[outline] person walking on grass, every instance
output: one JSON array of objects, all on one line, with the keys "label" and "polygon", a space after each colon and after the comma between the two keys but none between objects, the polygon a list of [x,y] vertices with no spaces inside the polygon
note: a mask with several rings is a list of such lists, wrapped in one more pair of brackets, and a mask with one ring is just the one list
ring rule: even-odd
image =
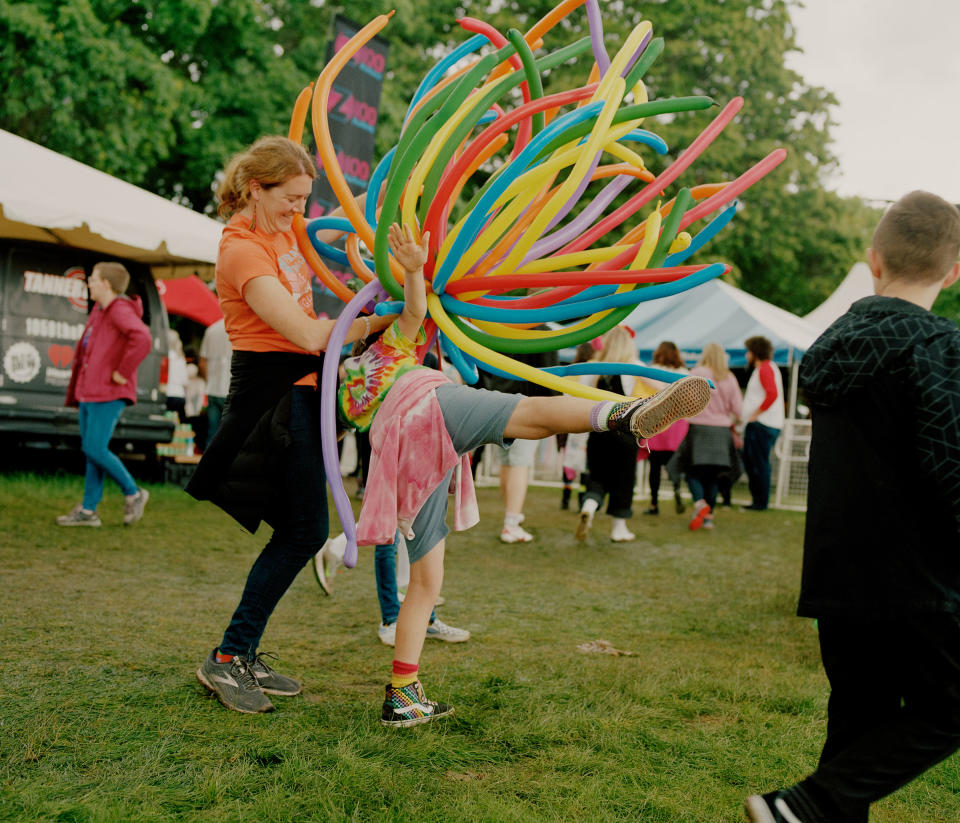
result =
[{"label": "person walking on grass", "polygon": [[59,526],[101,526],[101,521],[96,510],[103,496],[105,479],[108,474],[120,487],[124,495],[123,525],[131,525],[141,519],[149,496],[148,490],[139,488],[130,473],[119,458],[109,450],[109,443],[125,407],[134,404],[137,398],[137,369],[152,347],[152,335],[142,320],[143,307],[139,296],[126,297],[130,276],[126,268],[118,262],[102,262],[95,265],[88,280],[89,295],[94,305],[75,351],[65,405],[77,408],[82,448],[86,462],[83,500],[70,513],[56,518]]},{"label": "person walking on grass", "polygon": [[743,402],[743,417],[746,422],[743,439],[743,460],[748,477],[752,501],[744,510],[751,511],[763,511],[768,508],[771,479],[770,453],[784,424],[785,417],[782,379],[779,369],[772,361],[773,349],[771,342],[764,336],[754,336],[745,341],[747,363],[753,370],[747,384]]},{"label": "person walking on grass", "polygon": [[[310,270],[301,253],[292,227],[294,216],[303,212],[317,170],[305,147],[282,136],[264,137],[230,161],[218,190],[220,215],[229,218],[221,239],[216,266],[217,290],[232,351],[229,393],[221,422],[186,489],[195,498],[214,502],[253,533],[264,519],[274,528],[271,536],[251,568],[239,602],[218,646],[212,649],[196,672],[197,679],[227,707],[242,713],[270,712],[274,707],[267,695],[293,696],[302,690],[298,680],[274,671],[258,648],[269,618],[293,580],[328,538],[327,498],[320,446],[320,407],[317,379],[326,345],[336,321],[317,318],[313,308]],[[351,342],[392,322],[390,317],[356,318],[346,337]],[[324,241],[334,241],[338,232],[328,231],[319,234]]]},{"label": "person walking on grass", "polygon": [[822,662],[830,684],[825,741],[816,770],[793,787],[747,798],[747,813],[752,823],[867,823],[871,804],[902,787],[958,750],[960,743],[960,387],[960,333],[954,323],[929,312],[939,293],[960,277],[960,210],[935,195],[916,190],[897,201],[881,218],[867,254],[876,295],[859,300],[816,341],[800,362],[799,380],[812,413],[808,498],[799,616],[817,618]]},{"label": "person walking on grass", "polygon": [[733,451],[731,425],[739,418],[742,407],[742,399],[736,378],[728,368],[726,354],[722,346],[716,342],[705,345],[698,363],[689,374],[711,379],[716,387],[705,410],[689,421],[689,429],[674,458],[685,472],[693,503],[689,530],[713,530],[719,475],[730,468]]},{"label": "person walking on grass", "polygon": [[[681,475],[671,460],[677,448],[686,435],[689,424],[685,421],[679,421],[667,430],[646,442],[649,452],[648,463],[651,506],[642,513],[646,515],[659,515],[659,497],[662,469],[666,468],[668,475],[673,487],[674,507],[677,514],[682,514],[685,509],[681,494]],[[670,341],[662,341],[655,351],[652,360],[653,366],[677,373],[687,374],[687,369],[676,345]],[[656,387],[663,386],[659,381],[649,380],[650,384]]]},{"label": "person walking on grass", "polygon": [[647,399],[622,402],[598,402],[566,396],[528,397],[456,385],[441,373],[418,365],[415,353],[427,307],[423,267],[427,259],[428,233],[415,242],[410,229],[393,224],[388,231],[389,250],[404,270],[404,308],[399,317],[366,351],[343,362],[337,408],[347,425],[370,427],[372,453],[370,477],[358,523],[357,542],[363,545],[389,544],[398,528],[406,539],[410,563],[410,584],[397,618],[392,672],[382,705],[381,722],[390,727],[409,727],[452,714],[451,706],[427,698],[419,677],[419,663],[430,615],[442,587],[449,489],[456,491],[454,527],[461,531],[479,520],[468,455],[480,445],[518,438],[536,440],[563,432],[613,429],[648,438],[681,417],[698,413],[709,401],[708,381],[690,377]]}]

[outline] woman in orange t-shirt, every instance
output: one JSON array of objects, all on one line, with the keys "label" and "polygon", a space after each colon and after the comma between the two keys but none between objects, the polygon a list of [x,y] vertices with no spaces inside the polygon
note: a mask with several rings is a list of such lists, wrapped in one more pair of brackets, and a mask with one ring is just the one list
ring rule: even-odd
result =
[{"label": "woman in orange t-shirt", "polygon": [[[292,695],[300,692],[300,683],[273,670],[258,652],[259,641],[273,610],[298,573],[328,537],[327,499],[321,454],[318,373],[334,321],[315,317],[310,274],[292,229],[294,216],[303,212],[317,171],[303,146],[283,137],[264,137],[229,162],[218,190],[220,215],[231,218],[223,231],[216,267],[217,288],[233,352],[230,388],[221,425],[186,490],[197,498],[212,500],[253,531],[264,518],[275,531],[252,567],[239,604],[222,639],[197,671],[197,678],[229,708],[247,713],[272,711],[273,706],[265,694]],[[357,318],[346,339],[348,343],[389,326],[394,316]]]}]

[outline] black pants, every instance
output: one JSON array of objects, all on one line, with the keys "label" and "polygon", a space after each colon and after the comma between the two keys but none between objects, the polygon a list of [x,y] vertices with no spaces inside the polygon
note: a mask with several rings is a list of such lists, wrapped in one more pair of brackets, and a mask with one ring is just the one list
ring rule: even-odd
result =
[{"label": "black pants", "polygon": [[584,499],[595,499],[600,506],[605,495],[609,495],[607,513],[610,517],[629,519],[632,515],[632,500],[636,478],[638,445],[633,437],[625,437],[615,431],[593,432],[589,435],[587,446],[587,466],[589,475]]},{"label": "black pants", "polygon": [[674,451],[651,450],[648,457],[649,475],[649,484],[651,496],[651,506],[658,509],[658,498],[661,481],[661,469],[666,466],[671,480],[675,487],[679,486],[680,480],[678,475],[672,474],[668,465],[670,460],[674,456]]},{"label": "black pants", "polygon": [[931,613],[907,615],[878,620],[825,617],[819,620],[821,655],[830,686],[827,737],[816,772],[790,791],[799,791],[820,807],[829,823],[866,823],[871,803],[897,790],[960,748],[960,615]]},{"label": "black pants", "polygon": [[271,537],[252,567],[239,603],[219,647],[220,652],[251,658],[256,654],[261,636],[274,609],[299,572],[322,546],[328,535],[328,519],[325,477],[321,457],[319,399],[320,393],[309,387],[294,387],[291,394],[289,431],[292,442],[283,453],[284,504],[286,508]]}]

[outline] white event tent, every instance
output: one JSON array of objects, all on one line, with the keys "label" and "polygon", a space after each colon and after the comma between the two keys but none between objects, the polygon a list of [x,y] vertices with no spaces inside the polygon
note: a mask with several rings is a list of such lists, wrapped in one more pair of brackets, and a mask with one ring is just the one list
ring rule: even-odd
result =
[{"label": "white event tent", "polygon": [[135,260],[150,265],[155,277],[172,277],[194,273],[210,278],[223,225],[212,219],[10,133],[0,129],[0,237],[53,242]]},{"label": "white event tent", "polygon": [[873,277],[868,265],[863,262],[858,262],[850,270],[844,279],[830,296],[814,310],[805,315],[803,319],[822,332],[849,309],[852,304],[858,300],[874,294]]}]

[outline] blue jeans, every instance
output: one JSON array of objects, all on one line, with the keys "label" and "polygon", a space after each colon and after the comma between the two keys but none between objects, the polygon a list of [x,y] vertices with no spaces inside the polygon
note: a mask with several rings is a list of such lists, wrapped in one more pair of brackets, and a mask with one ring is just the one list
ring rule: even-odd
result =
[{"label": "blue jeans", "polygon": [[743,460],[748,477],[753,508],[764,509],[768,508],[771,479],[770,452],[781,430],[756,422],[746,424],[744,435]]},{"label": "blue jeans", "polygon": [[219,646],[221,653],[241,656],[252,659],[255,655],[268,620],[279,601],[303,567],[309,562],[326,540],[329,529],[325,477],[321,456],[320,433],[319,392],[309,387],[294,387],[291,394],[289,429],[292,442],[284,451],[281,460],[284,510],[277,519],[273,534],[251,569],[239,604]]},{"label": "blue jeans", "polygon": [[710,465],[698,465],[689,467],[687,474],[687,480],[693,501],[703,499],[713,512],[716,508],[716,502],[718,491],[718,476],[727,467]]},{"label": "blue jeans", "polygon": [[135,495],[139,488],[130,473],[117,456],[110,452],[108,446],[126,402],[119,399],[105,402],[79,402],[79,423],[82,450],[86,458],[85,484],[82,506],[89,511],[95,511],[103,496],[105,478],[108,473],[120,487],[124,495]]},{"label": "blue jeans", "polygon": [[[381,614],[381,622],[385,625],[390,625],[396,622],[400,608],[396,580],[397,537],[392,544],[377,545],[375,549],[375,574],[377,586],[377,592]],[[436,617],[435,612],[431,612],[430,621],[432,624]]]}]

